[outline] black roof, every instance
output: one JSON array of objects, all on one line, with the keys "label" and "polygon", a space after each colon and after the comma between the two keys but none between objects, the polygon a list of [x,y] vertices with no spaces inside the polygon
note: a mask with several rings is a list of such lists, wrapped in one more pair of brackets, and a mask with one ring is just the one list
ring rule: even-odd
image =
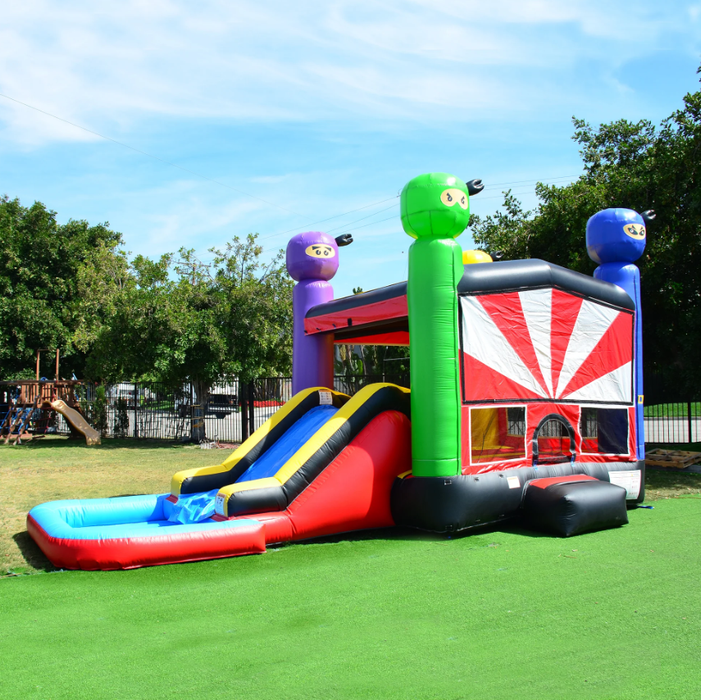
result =
[{"label": "black roof", "polygon": [[519,260],[466,265],[463,276],[458,285],[458,294],[463,295],[552,287],[623,308],[634,310],[634,302],[621,287],[569,269],[537,259]]},{"label": "black roof", "polygon": [[[622,308],[634,310],[634,302],[624,290],[616,285],[537,259],[520,260],[465,265],[463,276],[458,285],[458,295],[467,295],[514,291],[538,288],[556,288]],[[359,294],[340,298],[311,308],[305,316],[309,318],[323,315],[327,313],[344,311],[406,295],[407,283],[401,282]]]}]

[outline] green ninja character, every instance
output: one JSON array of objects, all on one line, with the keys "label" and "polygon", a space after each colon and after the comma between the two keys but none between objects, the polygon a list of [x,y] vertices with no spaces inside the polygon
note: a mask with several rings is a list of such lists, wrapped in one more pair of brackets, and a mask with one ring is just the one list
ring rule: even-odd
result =
[{"label": "green ninja character", "polygon": [[411,365],[412,469],[413,476],[451,476],[461,473],[459,358],[457,299],[457,286],[463,274],[462,250],[454,239],[462,233],[469,223],[470,209],[469,196],[479,193],[484,187],[479,179],[467,183],[447,173],[430,173],[413,178],[403,189],[401,195],[401,220],[405,232],[416,239],[409,251],[408,298]]}]

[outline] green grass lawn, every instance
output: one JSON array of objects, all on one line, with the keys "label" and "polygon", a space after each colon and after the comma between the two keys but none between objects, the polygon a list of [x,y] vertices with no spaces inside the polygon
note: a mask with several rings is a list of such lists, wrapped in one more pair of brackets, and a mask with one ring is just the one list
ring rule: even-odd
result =
[{"label": "green grass lawn", "polygon": [[281,547],[263,555],[121,572],[77,572],[10,578],[0,581],[1,657],[0,698],[183,698],[222,697],[256,699],[364,698],[401,699],[626,698],[697,698],[701,682],[698,645],[701,631],[700,551],[701,500],[689,497],[658,501],[653,510],[634,510],[628,526],[563,540],[508,528],[445,541],[402,532]]},{"label": "green grass lawn", "polygon": [[88,447],[81,441],[50,437],[18,446],[0,446],[0,573],[45,571],[54,569],[26,532],[26,514],[33,506],[46,501],[76,498],[93,498],[134,494],[163,493],[170,491],[170,477],[180,469],[218,464],[230,454],[232,450],[203,450],[196,446],[183,446],[172,442],[106,439],[101,446]]},{"label": "green grass lawn", "polygon": [[677,417],[681,418],[689,416],[689,409],[692,417],[697,417],[701,416],[701,402],[668,403],[651,405],[644,406],[644,416],[649,418],[654,417]]},{"label": "green grass lawn", "polygon": [[[263,555],[118,572],[65,572],[0,579],[0,698],[164,698],[323,699],[333,698],[514,700],[525,698],[660,699],[697,698],[701,687],[701,586],[701,504],[699,475],[649,471],[647,483],[654,508],[629,511],[629,526],[562,540],[509,526],[448,540],[396,529],[284,546]],[[152,491],[150,479],[160,484],[181,467],[216,463],[229,453],[115,442],[93,451],[76,445],[0,449],[0,473],[3,498],[13,500],[6,487],[20,489],[25,500]]]}]

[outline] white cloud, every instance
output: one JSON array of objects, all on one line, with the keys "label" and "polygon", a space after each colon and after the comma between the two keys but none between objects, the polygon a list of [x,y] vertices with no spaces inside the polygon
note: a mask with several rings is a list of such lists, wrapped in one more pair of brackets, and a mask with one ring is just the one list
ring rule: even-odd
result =
[{"label": "white cloud", "polygon": [[[688,19],[699,8],[630,2],[612,3],[601,0],[493,0],[489,3],[385,2],[269,2],[213,0],[192,4],[177,0],[55,3],[48,0],[27,0],[4,9],[0,38],[0,92],[67,119],[119,138],[143,117],[164,115],[170,118],[246,120],[414,120],[484,116],[515,105],[523,111],[547,105],[557,80],[572,65],[604,52],[612,66],[653,47],[665,31],[686,32]],[[92,136],[8,101],[0,100],[0,118],[7,137],[30,145],[57,140],[87,140]]]}]

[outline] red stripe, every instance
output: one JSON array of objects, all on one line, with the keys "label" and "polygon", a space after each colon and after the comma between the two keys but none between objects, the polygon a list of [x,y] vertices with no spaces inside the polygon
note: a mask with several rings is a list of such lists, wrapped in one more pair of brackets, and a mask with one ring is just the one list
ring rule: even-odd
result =
[{"label": "red stripe", "polygon": [[537,358],[523,310],[519,293],[518,292],[482,296],[478,299],[495,324],[529,370],[541,387],[547,397],[548,391]]},{"label": "red stripe", "polygon": [[354,327],[386,320],[408,317],[407,296],[398,296],[387,300],[356,307],[343,311],[333,312],[305,319],[305,333],[312,334],[331,331],[342,328],[346,328],[351,325]]},{"label": "red stripe", "polygon": [[40,526],[32,516],[27,516],[27,529],[30,535],[53,564],[60,568],[90,570],[111,570],[135,568],[154,565],[187,562],[265,552],[265,530],[263,524],[257,522],[235,528],[229,528],[155,537],[139,537],[92,540],[62,539],[51,536]]},{"label": "red stripe", "polygon": [[558,381],[572,332],[576,323],[579,312],[583,303],[583,299],[553,288],[552,293],[551,342],[551,355],[552,385],[554,390],[558,385]]},{"label": "red stripe", "polygon": [[462,353],[464,364],[465,401],[482,401],[496,398],[503,399],[542,399],[543,397],[510,379],[466,353]]},{"label": "red stripe", "polygon": [[350,338],[335,338],[334,342],[340,344],[349,344],[357,345],[365,344],[374,345],[409,346],[409,335],[408,331],[394,331],[385,333],[362,335]]},{"label": "red stripe", "polygon": [[620,312],[598,343],[561,393],[559,398],[564,398],[568,395],[626,364],[632,360],[632,314]]},{"label": "red stripe", "polygon": [[528,482],[528,487],[535,487],[545,489],[551,486],[564,483],[570,483],[588,481],[600,481],[592,476],[584,475],[573,475],[571,476],[565,476],[535,479]]}]

